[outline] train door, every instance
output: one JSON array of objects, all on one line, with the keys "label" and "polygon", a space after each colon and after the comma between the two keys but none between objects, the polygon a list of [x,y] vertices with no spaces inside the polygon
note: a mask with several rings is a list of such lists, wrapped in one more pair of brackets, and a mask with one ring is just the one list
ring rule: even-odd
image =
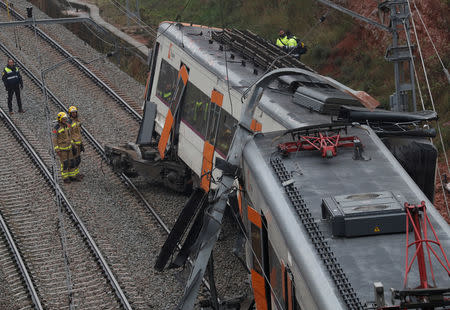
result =
[{"label": "train door", "polygon": [[156,69],[156,65],[159,53],[160,43],[156,42],[153,50],[151,59],[149,71],[147,80],[146,85],[144,99],[144,104],[148,101],[150,100],[152,87],[154,83],[154,77]]},{"label": "train door", "polygon": [[250,225],[251,249],[252,254],[251,273],[252,285],[256,308],[258,310],[271,310],[272,308],[271,302],[270,285],[268,281],[269,269],[268,253],[267,224],[265,217],[249,205],[247,207],[247,216]]},{"label": "train door", "polygon": [[[171,140],[171,145],[176,145],[176,137],[177,139],[176,129],[179,128],[179,124],[180,118],[178,114],[179,109],[181,100],[185,90],[189,76],[188,72],[188,68],[184,65],[182,65],[179,71],[176,85],[174,93],[169,104],[169,109],[166,116],[164,125],[158,145],[158,148],[161,158],[164,159],[166,152],[167,146],[169,142],[169,137]],[[175,128],[175,132],[171,132],[173,128]]]},{"label": "train door", "polygon": [[219,130],[219,123],[221,115],[223,99],[223,94],[214,89],[211,94],[211,101],[209,105],[206,129],[203,151],[203,156],[201,172],[201,186],[207,193],[210,188],[212,171],[213,165],[214,154]]}]

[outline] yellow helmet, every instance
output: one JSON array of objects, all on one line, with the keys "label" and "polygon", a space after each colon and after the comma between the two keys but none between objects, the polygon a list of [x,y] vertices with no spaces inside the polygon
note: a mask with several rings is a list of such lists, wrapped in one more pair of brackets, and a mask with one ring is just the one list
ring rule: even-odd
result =
[{"label": "yellow helmet", "polygon": [[77,108],[74,106],[70,106],[68,110],[69,113],[73,112],[77,112]]},{"label": "yellow helmet", "polygon": [[67,118],[67,114],[64,112],[59,112],[57,115],[57,121],[62,122],[60,121],[64,118]]}]

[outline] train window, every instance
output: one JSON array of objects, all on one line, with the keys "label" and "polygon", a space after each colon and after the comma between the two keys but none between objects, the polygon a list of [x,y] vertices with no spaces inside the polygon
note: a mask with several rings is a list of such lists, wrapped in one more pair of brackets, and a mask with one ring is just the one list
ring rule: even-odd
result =
[{"label": "train window", "polygon": [[208,120],[207,122],[206,139],[208,141],[213,145],[215,145],[216,136],[218,135],[219,118],[221,113],[221,108],[217,105],[214,103],[210,103]]},{"label": "train window", "polygon": [[177,83],[178,77],[178,71],[173,67],[166,61],[162,58],[160,69],[157,87],[156,96],[168,105],[171,101]]},{"label": "train window", "polygon": [[183,97],[181,106],[182,108],[182,112],[181,116],[183,120],[187,123],[203,138],[205,137],[206,133],[206,128],[208,112],[208,108],[210,104],[210,98],[195,86],[195,85],[188,81],[186,88],[185,93]]},{"label": "train window", "polygon": [[272,297],[272,303],[275,307],[272,308],[282,310],[286,309],[283,296],[282,278],[281,269],[281,265],[279,260],[274,250],[270,241],[268,242],[269,255],[270,280],[271,291]]},{"label": "train window", "polygon": [[257,272],[262,275],[263,273],[261,263],[262,265],[262,259],[261,238],[261,233],[260,228],[252,223],[251,226],[251,232],[253,255],[253,269]]},{"label": "train window", "polygon": [[[183,80],[181,77],[181,76],[183,69],[180,69],[180,75],[177,81],[176,87],[174,91],[173,92],[175,97],[170,101],[170,109],[173,115],[175,115],[177,108],[180,102],[180,99],[183,94],[185,89],[185,85]],[[183,72],[186,73],[186,71]]]},{"label": "train window", "polygon": [[222,109],[219,124],[219,130],[218,134],[216,147],[222,154],[227,155],[230,146],[236,129],[237,120],[230,114],[226,111]]}]

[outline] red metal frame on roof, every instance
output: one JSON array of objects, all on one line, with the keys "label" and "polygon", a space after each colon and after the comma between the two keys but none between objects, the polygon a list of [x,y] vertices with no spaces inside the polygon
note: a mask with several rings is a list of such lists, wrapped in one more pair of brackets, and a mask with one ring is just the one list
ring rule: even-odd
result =
[{"label": "red metal frame on roof", "polygon": [[299,136],[299,140],[292,142],[288,142],[279,144],[278,147],[279,150],[286,155],[289,153],[301,151],[306,150],[317,150],[321,152],[322,157],[326,157],[328,158],[333,157],[337,155],[337,148],[342,147],[354,147],[356,141],[359,141],[359,138],[355,136],[342,137],[340,134],[329,136],[323,133],[319,132],[316,136]]},{"label": "red metal frame on roof", "polygon": [[[440,263],[450,278],[450,265],[446,255],[435,231],[427,215],[425,203],[423,200],[420,205],[411,205],[405,202],[405,210],[407,215],[406,228],[406,266],[404,282],[404,286],[406,289],[408,276],[416,257],[418,265],[420,277],[420,288],[424,289],[432,287],[429,284],[427,274],[427,268],[425,260],[424,246],[427,250],[430,271],[434,286],[436,287],[434,273],[432,266],[432,258],[431,253],[435,256],[436,260]],[[409,229],[411,223],[414,233],[415,241],[409,242]],[[415,245],[416,250],[410,262],[409,261],[409,248],[414,245]],[[442,253],[442,260],[439,256],[430,244],[436,244]],[[435,240],[431,240],[428,236],[428,225],[434,236]],[[420,212],[424,213],[420,222]]]}]

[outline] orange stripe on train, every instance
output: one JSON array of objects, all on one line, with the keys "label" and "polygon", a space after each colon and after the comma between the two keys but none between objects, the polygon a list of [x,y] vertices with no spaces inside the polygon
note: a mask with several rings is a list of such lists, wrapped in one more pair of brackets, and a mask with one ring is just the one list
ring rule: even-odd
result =
[{"label": "orange stripe on train", "polygon": [[167,145],[169,139],[172,126],[174,121],[173,116],[171,111],[169,110],[167,114],[163,130],[158,144],[158,148],[161,158],[164,159]]},{"label": "orange stripe on train", "polygon": [[209,143],[210,142],[205,141],[204,144],[203,155],[203,159],[201,173],[202,177],[201,182],[201,187],[207,192],[209,191],[210,187],[211,178],[211,174],[213,163],[214,150],[214,146]]}]

